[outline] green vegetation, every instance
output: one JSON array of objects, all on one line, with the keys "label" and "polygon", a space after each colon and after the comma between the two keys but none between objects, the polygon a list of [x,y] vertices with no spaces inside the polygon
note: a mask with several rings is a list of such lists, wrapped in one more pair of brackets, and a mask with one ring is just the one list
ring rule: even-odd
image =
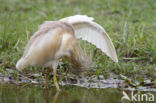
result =
[{"label": "green vegetation", "polygon": [[[40,24],[47,20],[57,20],[61,18],[77,14],[85,14],[89,16],[94,17],[96,22],[103,26],[107,32],[110,36],[116,48],[119,60],[119,63],[117,64],[112,61],[104,54],[102,54],[98,49],[93,60],[94,68],[96,68],[94,74],[99,75],[104,75],[105,78],[123,78],[125,76],[135,81],[140,81],[149,80],[154,81],[156,78],[156,5],[155,0],[93,0],[45,0],[0,0],[0,76],[8,75],[12,74],[16,76],[17,72],[15,69],[15,65],[17,61],[21,56],[24,50],[24,48],[30,37],[37,29]],[[25,73],[32,72],[37,73],[43,71],[43,69],[36,69],[37,67],[32,68],[28,68],[23,71]]]}]

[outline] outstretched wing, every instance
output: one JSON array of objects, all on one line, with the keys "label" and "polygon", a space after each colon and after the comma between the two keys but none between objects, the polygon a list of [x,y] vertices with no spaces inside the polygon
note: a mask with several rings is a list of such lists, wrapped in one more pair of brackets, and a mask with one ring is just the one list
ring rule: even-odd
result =
[{"label": "outstretched wing", "polygon": [[108,35],[105,31],[103,27],[96,23],[92,21],[95,19],[91,17],[87,17],[86,15],[74,15],[76,16],[72,16],[65,18],[61,19],[60,21],[66,22],[72,25],[74,29],[76,38],[82,38],[82,40],[85,40],[93,44],[108,56],[110,57],[113,61],[118,62],[118,60],[117,56],[116,51],[112,42],[109,36]]}]

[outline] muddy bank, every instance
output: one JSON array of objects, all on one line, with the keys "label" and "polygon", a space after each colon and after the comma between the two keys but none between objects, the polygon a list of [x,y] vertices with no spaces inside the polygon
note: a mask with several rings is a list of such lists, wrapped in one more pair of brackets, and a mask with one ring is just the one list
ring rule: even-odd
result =
[{"label": "muddy bank", "polygon": [[[145,81],[145,82],[139,85],[137,85],[134,83],[132,83],[126,79],[127,80],[121,79],[111,79],[113,78],[108,79],[104,79],[104,77],[102,75],[98,76],[94,75],[90,76],[84,76],[86,77],[81,76],[77,77],[77,76],[70,75],[66,75],[60,76],[58,74],[57,79],[58,77],[58,82],[60,86],[75,86],[89,88],[119,88],[127,90],[132,90],[147,91],[151,91],[156,92],[156,82]],[[34,74],[30,76],[26,75],[19,74],[16,78],[9,76],[1,76],[0,79],[0,84],[15,84],[19,85],[24,84],[29,85],[33,84],[35,85],[39,85],[43,87],[45,82],[44,75],[43,76],[38,74]],[[49,78],[49,87],[54,86],[53,83],[52,78],[52,74]]]}]

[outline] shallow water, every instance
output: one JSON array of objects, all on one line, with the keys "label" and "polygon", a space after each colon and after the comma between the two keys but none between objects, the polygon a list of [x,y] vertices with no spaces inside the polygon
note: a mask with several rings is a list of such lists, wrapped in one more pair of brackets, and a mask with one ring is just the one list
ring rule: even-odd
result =
[{"label": "shallow water", "polygon": [[[51,87],[48,89],[44,89],[44,88],[37,85],[32,85],[24,84],[20,86],[19,85],[5,84],[0,84],[0,103],[121,103],[121,99],[123,95],[123,93],[122,95],[123,90],[113,88],[94,89],[90,89],[74,86],[67,86],[61,87],[61,92],[56,92],[55,87]],[[132,92],[130,91],[126,91],[124,90],[128,95]],[[126,99],[125,103],[129,103],[128,99],[127,101]],[[155,95],[156,98],[156,96],[155,92],[154,92],[151,93]]]}]

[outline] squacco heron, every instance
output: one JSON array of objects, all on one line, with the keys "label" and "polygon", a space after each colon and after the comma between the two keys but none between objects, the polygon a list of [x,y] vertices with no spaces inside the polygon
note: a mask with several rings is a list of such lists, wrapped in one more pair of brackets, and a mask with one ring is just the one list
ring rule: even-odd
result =
[{"label": "squacco heron", "polygon": [[84,69],[89,67],[90,62],[87,58],[86,54],[82,51],[78,44],[77,39],[80,39],[85,40],[93,44],[113,60],[113,61],[118,62],[118,60],[114,46],[110,38],[106,32],[105,31],[103,27],[93,21],[95,19],[94,18],[86,16],[87,15],[74,15],[76,16],[72,16],[61,19],[57,21],[47,21],[40,25],[38,31],[34,33],[34,34],[31,38],[26,47],[23,55],[21,59],[17,62],[16,67],[18,70],[22,70],[24,68],[28,66],[37,66],[35,65],[42,66],[48,68],[52,67],[53,69],[53,80],[57,90],[60,90],[57,82],[56,75],[57,66],[60,59],[66,57],[69,62],[72,69],[75,73],[83,71]]}]

